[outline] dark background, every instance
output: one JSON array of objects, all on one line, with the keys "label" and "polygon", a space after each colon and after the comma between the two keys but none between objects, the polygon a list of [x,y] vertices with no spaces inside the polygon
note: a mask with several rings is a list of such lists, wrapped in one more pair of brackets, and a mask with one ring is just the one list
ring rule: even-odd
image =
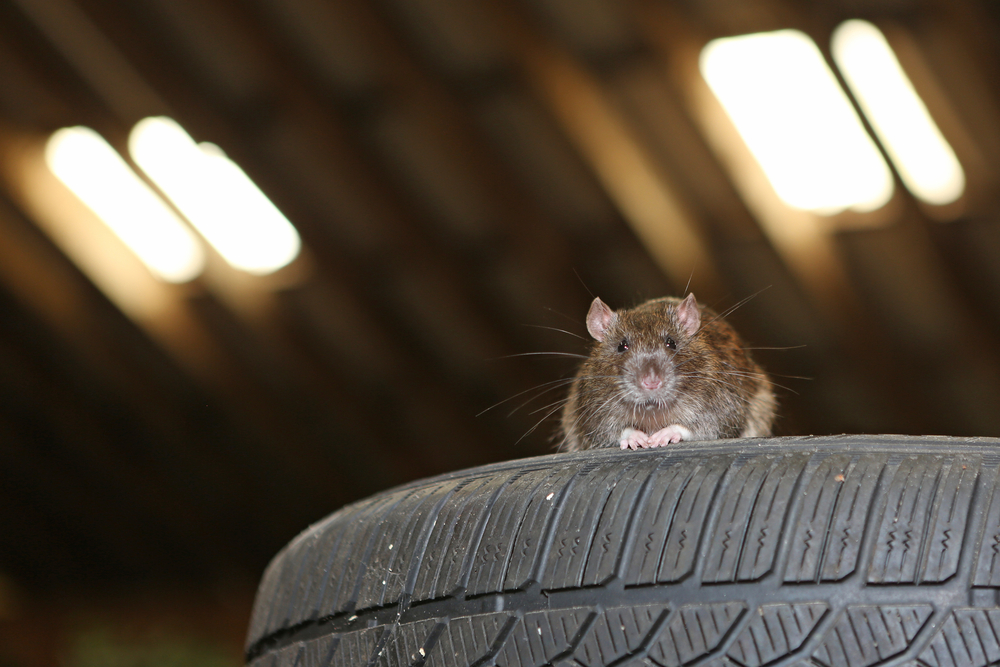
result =
[{"label": "dark background", "polygon": [[[268,560],[297,532],[347,502],[407,480],[491,461],[549,453],[556,421],[546,417],[562,394],[530,392],[573,372],[573,358],[531,353],[585,351],[583,317],[594,294],[616,308],[690,288],[719,311],[752,297],[728,318],[752,344],[781,387],[777,434],[864,432],[1000,436],[1000,220],[996,186],[1000,165],[1000,28],[997,4],[984,0],[673,0],[131,0],[0,0],[0,379],[0,665],[195,664],[237,664],[255,585]],[[707,130],[695,65],[698,49],[713,37],[792,27],[805,31],[827,50],[831,31],[847,18],[869,18],[886,32],[964,166],[970,184],[961,202],[939,210],[919,204],[898,182],[894,199],[879,216],[806,220],[812,240],[799,245],[754,206]],[[63,126],[88,125],[123,151],[128,131],[141,117],[173,116],[197,139],[220,144],[290,218],[302,235],[305,251],[295,265],[263,280],[236,276],[217,261],[190,285],[160,287],[167,314],[139,318],[106,295],[37,220],[19,179],[18,151]]]}]

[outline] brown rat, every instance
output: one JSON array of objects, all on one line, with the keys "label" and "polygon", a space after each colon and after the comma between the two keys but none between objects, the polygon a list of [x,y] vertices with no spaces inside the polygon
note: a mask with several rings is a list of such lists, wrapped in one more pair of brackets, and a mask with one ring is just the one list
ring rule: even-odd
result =
[{"label": "brown rat", "polygon": [[635,308],[614,311],[596,297],[587,316],[587,327],[596,342],[573,380],[562,418],[563,440],[560,447],[564,452],[615,446],[633,449],[664,446],[683,440],[708,440],[721,438],[769,436],[776,405],[771,383],[764,371],[752,360],[738,334],[712,310],[699,304],[692,293],[683,300],[670,297],[650,300]]}]

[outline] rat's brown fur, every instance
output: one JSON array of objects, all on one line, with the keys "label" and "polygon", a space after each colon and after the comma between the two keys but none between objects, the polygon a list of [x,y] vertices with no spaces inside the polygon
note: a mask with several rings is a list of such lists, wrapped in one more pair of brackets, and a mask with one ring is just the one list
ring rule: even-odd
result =
[{"label": "rat's brown fur", "polygon": [[[559,448],[566,451],[619,446],[624,429],[636,429],[650,434],[675,423],[691,431],[690,440],[769,436],[776,405],[770,381],[762,369],[753,361],[736,331],[708,307],[699,306],[691,295],[684,310],[683,300],[670,297],[652,300],[632,309],[613,312],[596,298],[587,321],[604,316],[591,332],[598,339],[572,383],[562,418],[563,439]],[[627,341],[627,350],[618,351],[622,341]],[[675,348],[669,348],[667,338],[674,340]]]}]

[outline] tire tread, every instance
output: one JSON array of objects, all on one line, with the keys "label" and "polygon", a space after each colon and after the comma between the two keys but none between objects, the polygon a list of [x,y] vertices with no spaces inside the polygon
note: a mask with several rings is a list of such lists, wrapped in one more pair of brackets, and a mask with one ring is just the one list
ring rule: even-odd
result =
[{"label": "tire tread", "polygon": [[247,658],[252,667],[324,665],[660,665],[863,667],[890,662],[918,666],[1000,664],[1000,489],[998,485],[999,440],[858,436],[729,441],[684,449],[630,453],[594,451],[503,463],[412,483],[345,507],[303,532],[274,558],[261,582],[248,633]]}]

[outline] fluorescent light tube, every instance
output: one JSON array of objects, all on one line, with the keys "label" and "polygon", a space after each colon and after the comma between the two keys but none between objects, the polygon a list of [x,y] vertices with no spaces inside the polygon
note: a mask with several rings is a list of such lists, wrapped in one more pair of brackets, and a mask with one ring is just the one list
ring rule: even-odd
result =
[{"label": "fluorescent light tube", "polygon": [[273,272],[293,261],[300,251],[300,238],[294,227],[235,162],[229,159],[222,150],[212,144],[196,144],[180,125],[167,117],[151,117],[138,122],[130,134],[129,147],[133,159],[179,210],[232,267],[261,276]]},{"label": "fluorescent light tube", "polygon": [[964,172],[952,148],[945,139],[909,80],[884,36],[873,24],[858,19],[843,22],[833,34],[832,43],[833,56],[844,77],[907,188],[916,196],[929,204],[942,205],[953,202],[963,193],[965,186]]},{"label": "fluorescent light tube", "polygon": [[94,212],[159,279],[175,283],[187,282],[197,276],[204,267],[204,253],[196,237],[183,222],[128,165],[114,149],[94,130],[84,127],[58,129],[48,140],[45,153],[46,163],[55,176]]},{"label": "fluorescent light tube", "polygon": [[892,174],[815,43],[803,33],[792,29],[712,40],[702,51],[700,61],[701,72],[780,198],[789,206],[822,214],[834,214],[847,209],[863,212],[878,209],[889,201],[893,192]]}]

